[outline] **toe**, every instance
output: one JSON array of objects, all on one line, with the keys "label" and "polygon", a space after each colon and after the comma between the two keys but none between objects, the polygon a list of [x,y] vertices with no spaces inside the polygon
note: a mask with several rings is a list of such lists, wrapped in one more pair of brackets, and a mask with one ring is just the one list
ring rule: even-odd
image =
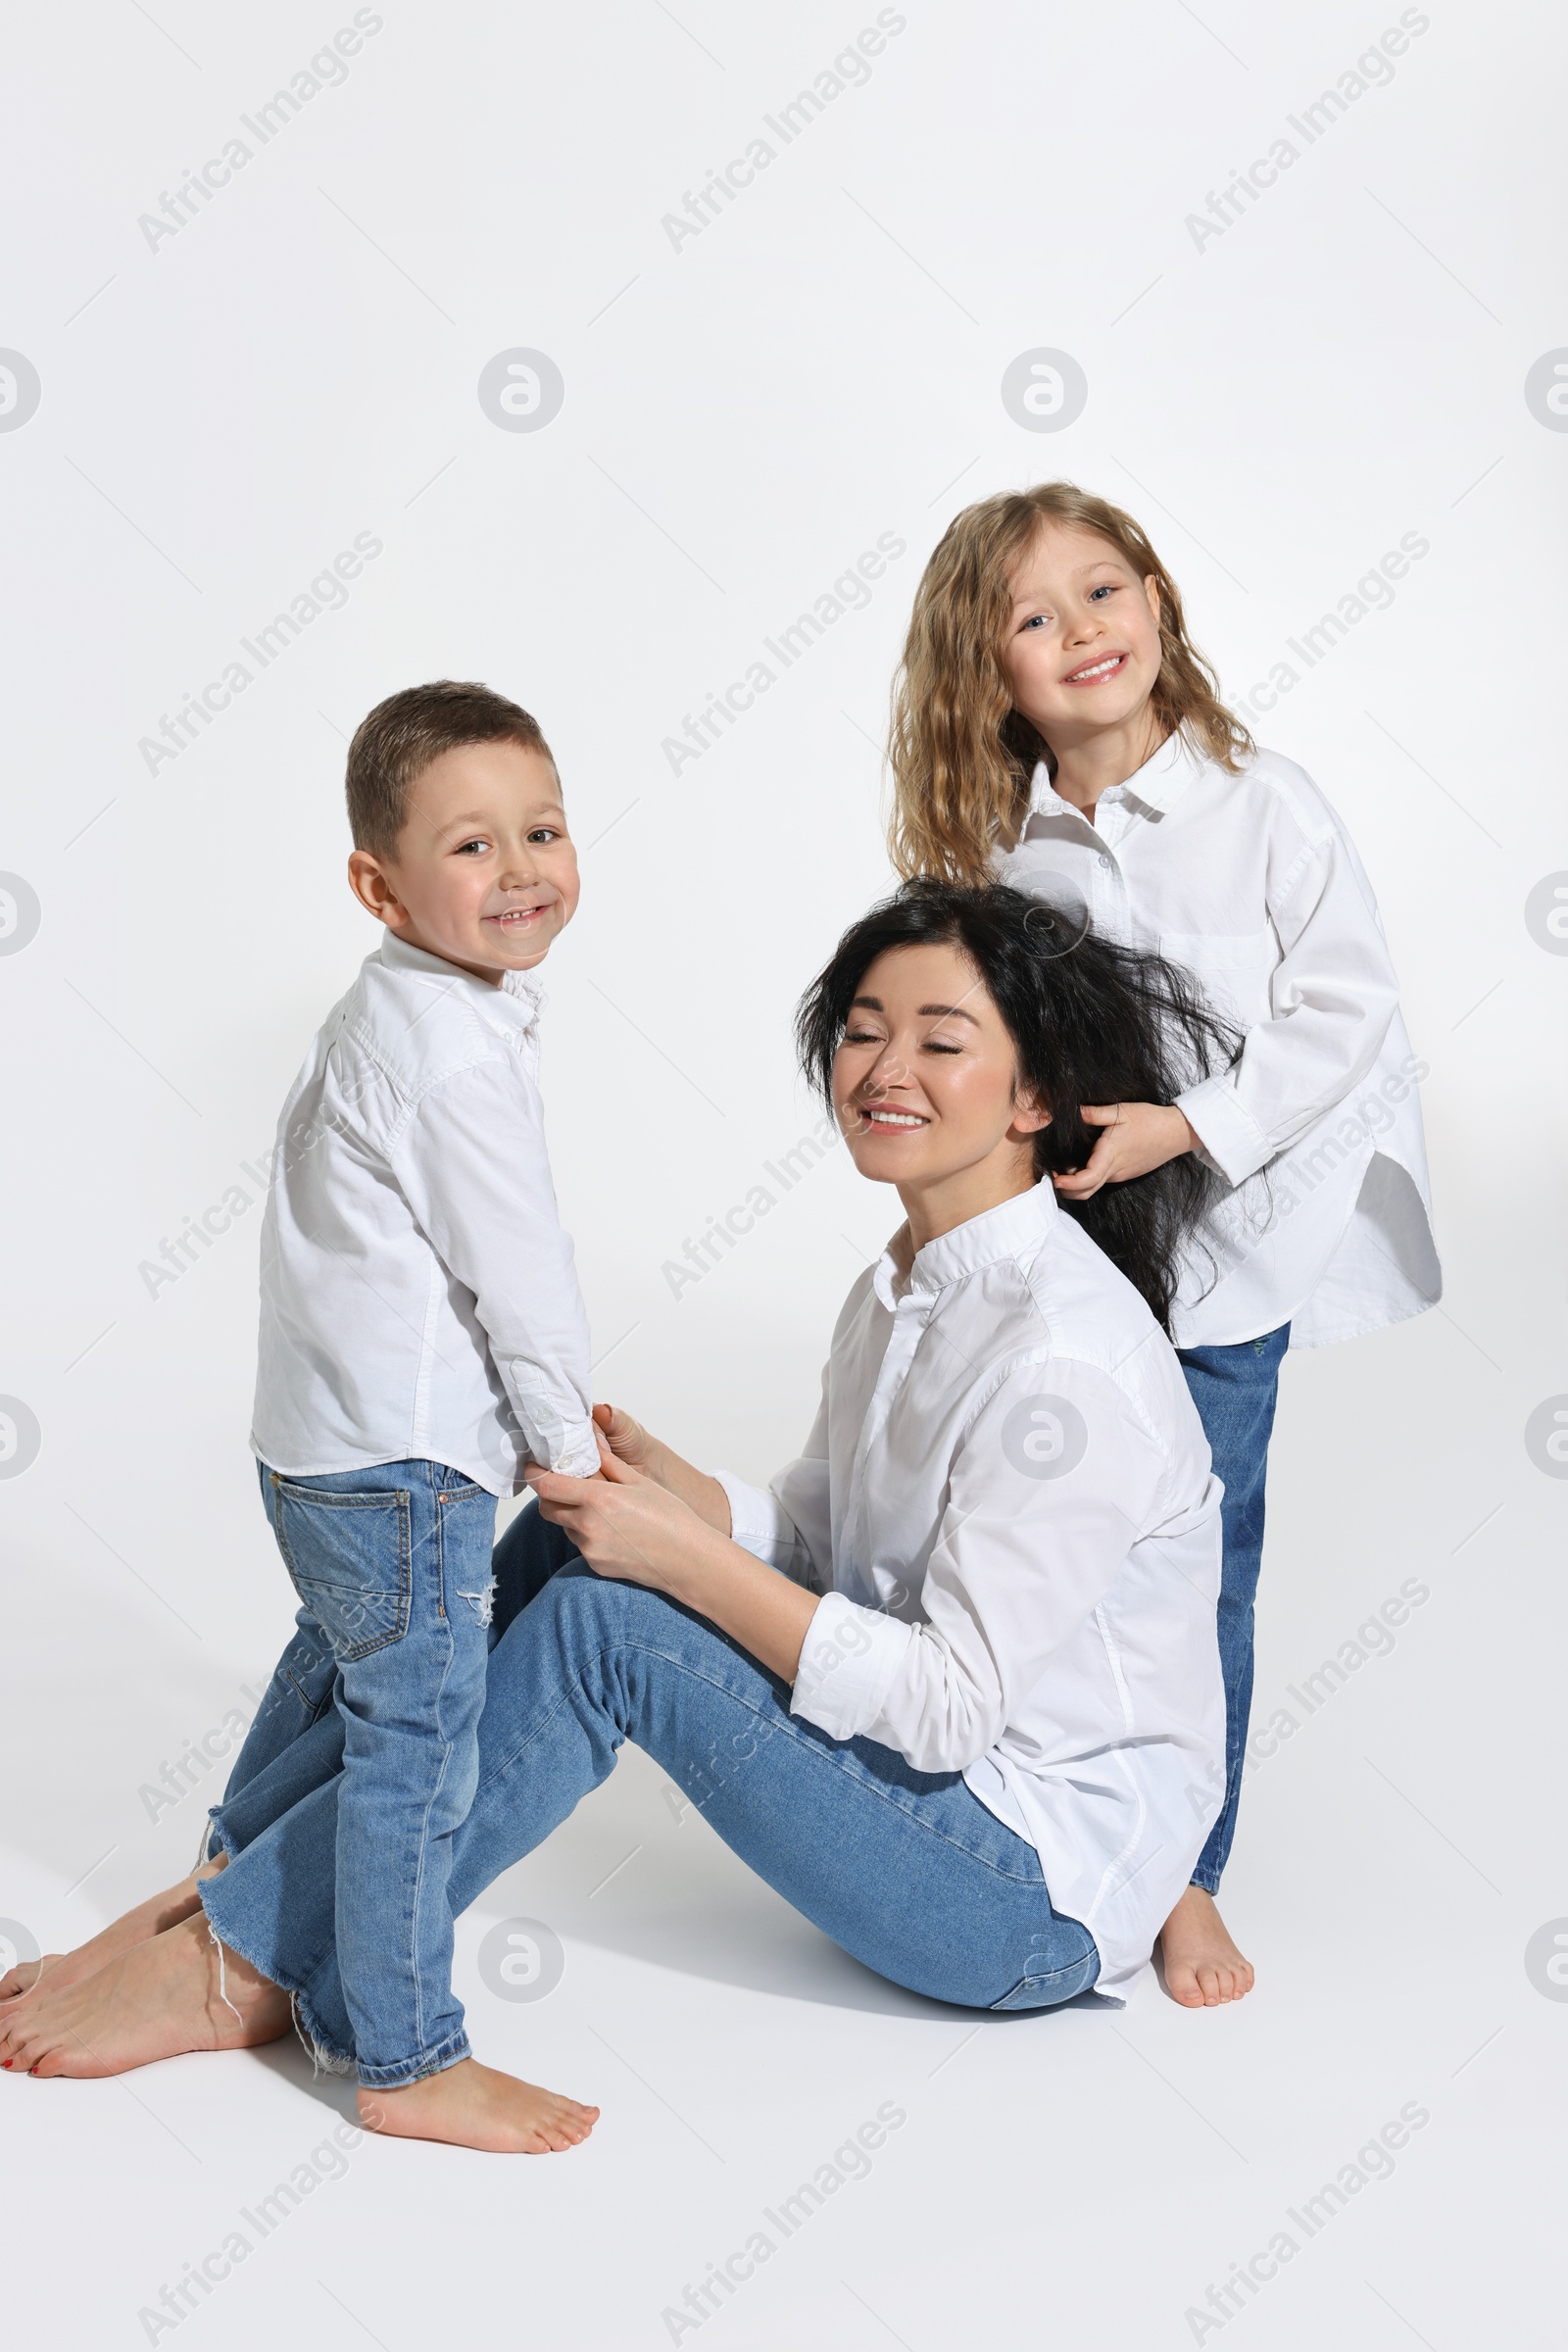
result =
[{"label": "toe", "polygon": [[1173,1969],[1167,1966],[1166,1975],[1167,1987],[1172,1997],[1181,2005],[1195,2007],[1203,2005],[1203,1994],[1196,1974],[1191,1968],[1183,1966]]}]

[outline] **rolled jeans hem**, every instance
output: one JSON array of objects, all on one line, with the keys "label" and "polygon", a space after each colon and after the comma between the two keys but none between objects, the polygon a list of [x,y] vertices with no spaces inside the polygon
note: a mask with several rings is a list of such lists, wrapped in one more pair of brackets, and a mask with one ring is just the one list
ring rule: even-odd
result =
[{"label": "rolled jeans hem", "polygon": [[404,2088],[449,2069],[471,2055],[471,2047],[466,2031],[460,2031],[435,2049],[394,2066],[370,2067],[357,2061],[358,2078],[362,2087],[397,2089]]},{"label": "rolled jeans hem", "polygon": [[298,1981],[272,1957],[235,1937],[213,1912],[214,1901],[221,1905],[224,1872],[199,1886],[198,1894],[211,1935],[265,1979],[290,1995],[297,2024],[303,2027],[316,2057],[334,2071],[351,2071],[357,2064],[353,2050],[340,2050],[321,2027],[313,2009],[306,1984]]}]

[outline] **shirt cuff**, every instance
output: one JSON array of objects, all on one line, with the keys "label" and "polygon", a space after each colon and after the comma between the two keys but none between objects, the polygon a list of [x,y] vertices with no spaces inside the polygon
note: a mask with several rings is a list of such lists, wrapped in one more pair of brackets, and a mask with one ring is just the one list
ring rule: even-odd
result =
[{"label": "shirt cuff", "polygon": [[598,1476],[601,1465],[601,1457],[592,1423],[587,1423],[579,1430],[570,1430],[553,1451],[549,1466],[556,1473],[581,1479]]},{"label": "shirt cuff", "polygon": [[758,1488],[723,1470],[712,1474],[725,1493],[729,1502],[732,1540],[759,1559],[798,1583],[807,1583],[809,1576],[809,1561],[798,1530],[771,1491]]},{"label": "shirt cuff", "polygon": [[1207,1080],[1176,1098],[1175,1104],[1198,1135],[1205,1152],[1233,1187],[1238,1186],[1275,1156],[1273,1143],[1239,1101],[1232,1078],[1223,1074]]},{"label": "shirt cuff", "polygon": [[544,1461],[555,1473],[580,1478],[596,1476],[600,1467],[600,1456],[591,1417],[583,1413],[578,1396],[568,1402],[558,1391],[553,1392],[540,1368],[522,1359],[514,1359],[509,1366],[510,1386],[519,1408],[518,1417],[534,1458]]},{"label": "shirt cuff", "polygon": [[916,1628],[860,1606],[832,1592],[820,1599],[804,1642],[791,1703],[791,1713],[802,1716],[836,1740],[848,1740],[863,1732],[880,1714],[889,1690],[916,1634]]}]

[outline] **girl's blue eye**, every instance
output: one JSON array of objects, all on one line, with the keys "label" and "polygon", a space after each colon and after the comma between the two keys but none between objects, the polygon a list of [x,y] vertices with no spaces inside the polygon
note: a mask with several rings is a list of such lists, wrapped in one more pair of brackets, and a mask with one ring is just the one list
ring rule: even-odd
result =
[{"label": "girl's blue eye", "polygon": [[1034,629],[1046,625],[1047,616],[1042,614],[1031,616],[1023,625],[1024,630]]},{"label": "girl's blue eye", "polygon": [[1091,592],[1090,601],[1115,593],[1115,583],[1107,583],[1100,586]]}]

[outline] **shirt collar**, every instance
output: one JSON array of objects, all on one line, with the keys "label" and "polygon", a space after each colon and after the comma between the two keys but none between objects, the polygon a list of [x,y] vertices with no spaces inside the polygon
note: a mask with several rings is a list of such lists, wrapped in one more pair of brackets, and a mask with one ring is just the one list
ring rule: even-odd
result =
[{"label": "shirt collar", "polygon": [[514,1002],[522,1015],[525,1028],[536,1022],[547,1002],[542,982],[535,971],[507,971],[498,989],[443,958],[406,941],[388,927],[384,931],[378,957],[388,969],[423,974],[471,991],[481,1011],[492,1011],[499,997]]},{"label": "shirt collar", "polygon": [[1049,1174],[1031,1189],[971,1219],[913,1252],[907,1223],[893,1237],[874,1271],[873,1282],[878,1299],[892,1312],[900,1296],[913,1292],[930,1297],[994,1263],[1033,1253],[1061,1213]]},{"label": "shirt collar", "polygon": [[[1180,727],[1175,729],[1137,772],[1101,797],[1108,802],[1113,794],[1136,800],[1154,812],[1162,814],[1190,781],[1202,761],[1202,755],[1191,745]],[[1046,762],[1042,760],[1035,768],[1031,786],[1030,810],[1067,811],[1085,821],[1081,812],[1055,793]]]}]

